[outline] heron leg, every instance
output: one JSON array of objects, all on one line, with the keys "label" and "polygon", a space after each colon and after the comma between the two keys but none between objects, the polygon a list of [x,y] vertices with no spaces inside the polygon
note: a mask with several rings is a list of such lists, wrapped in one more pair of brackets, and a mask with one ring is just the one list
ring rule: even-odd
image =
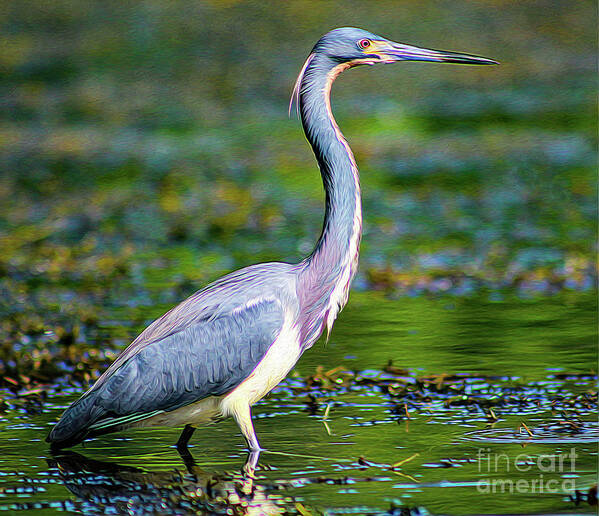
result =
[{"label": "heron leg", "polygon": [[177,448],[179,451],[187,449],[188,443],[194,432],[195,428],[188,424],[184,428],[176,444]]},{"label": "heron leg", "polygon": [[191,453],[187,447],[177,447],[177,450],[189,474],[194,476],[197,480],[196,470],[197,468],[197,464]]},{"label": "heron leg", "polygon": [[[243,468],[244,473],[248,479],[255,479],[255,471],[257,467],[260,454],[260,450],[257,451],[251,451],[248,455],[246,462]],[[244,486],[244,492],[248,495],[251,490],[252,484],[250,483]]]},{"label": "heron leg", "polygon": [[256,436],[251,417],[251,411],[249,405],[244,405],[236,409],[233,416],[239,427],[246,441],[251,452],[258,452],[262,449]]}]

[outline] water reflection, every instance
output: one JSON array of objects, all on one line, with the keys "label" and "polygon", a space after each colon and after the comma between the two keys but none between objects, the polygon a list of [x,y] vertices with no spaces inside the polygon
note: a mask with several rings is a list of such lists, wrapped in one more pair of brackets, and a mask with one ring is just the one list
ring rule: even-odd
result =
[{"label": "water reflection", "polygon": [[54,454],[47,462],[50,468],[57,470],[64,486],[81,500],[91,505],[88,509],[101,509],[132,514],[153,512],[164,513],[184,511],[224,511],[233,507],[237,514],[282,514],[283,497],[269,492],[277,489],[275,485],[264,485],[256,481],[254,473],[259,453],[249,453],[243,472],[235,472],[228,474],[217,474],[199,468],[189,450],[181,453],[184,468],[167,471],[150,471],[107,461],[99,461],[71,451]]},{"label": "water reflection", "polygon": [[[354,474],[358,471],[367,472],[366,476],[342,475],[293,476],[288,478],[271,479],[255,475],[259,453],[250,453],[241,471],[226,473],[216,473],[200,468],[189,451],[181,453],[183,468],[166,471],[151,471],[114,462],[93,459],[72,451],[56,453],[46,461],[53,472],[58,473],[61,483],[79,499],[72,504],[63,501],[63,509],[72,510],[74,505],[77,510],[87,513],[167,514],[176,513],[255,515],[265,516],[291,513],[312,514],[311,510],[288,493],[294,489],[320,485],[338,488],[348,493],[359,483],[370,484],[390,481],[388,475],[393,472],[406,481],[415,482],[414,478],[401,472],[401,464],[392,465],[375,463],[362,458],[351,464]],[[392,503],[386,514],[407,516],[423,514],[421,508]]]}]

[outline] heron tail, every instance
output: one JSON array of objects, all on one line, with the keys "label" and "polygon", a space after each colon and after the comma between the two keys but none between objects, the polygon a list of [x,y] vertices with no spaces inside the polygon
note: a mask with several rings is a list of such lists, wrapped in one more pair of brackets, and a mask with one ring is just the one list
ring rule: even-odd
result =
[{"label": "heron tail", "polygon": [[106,410],[97,404],[93,392],[74,402],[65,412],[46,438],[46,442],[50,442],[53,449],[60,449],[73,446],[81,442],[91,435],[90,426],[99,419],[106,414]]}]

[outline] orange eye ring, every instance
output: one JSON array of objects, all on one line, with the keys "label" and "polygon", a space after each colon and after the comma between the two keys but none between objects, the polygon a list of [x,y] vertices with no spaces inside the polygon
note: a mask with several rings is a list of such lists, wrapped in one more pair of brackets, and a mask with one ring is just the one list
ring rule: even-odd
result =
[{"label": "orange eye ring", "polygon": [[371,44],[371,41],[368,39],[362,39],[358,42],[358,46],[363,49],[367,49]]}]

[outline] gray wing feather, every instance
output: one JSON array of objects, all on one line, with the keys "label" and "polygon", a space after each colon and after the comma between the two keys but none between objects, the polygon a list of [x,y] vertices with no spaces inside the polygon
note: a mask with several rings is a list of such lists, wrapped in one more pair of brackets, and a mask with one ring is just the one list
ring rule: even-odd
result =
[{"label": "gray wing feather", "polygon": [[193,324],[179,332],[168,336],[145,347],[132,357],[106,380],[104,384],[94,392],[95,405],[100,406],[109,418],[136,413],[147,413],[159,410],[169,411],[210,396],[222,395],[233,389],[249,376],[276,339],[284,322],[284,313],[278,300],[258,303],[236,312]]},{"label": "gray wing feather", "polygon": [[296,265],[278,262],[272,262],[250,266],[227,275],[197,292],[152,323],[121,353],[84,396],[89,394],[100,387],[132,357],[151,344],[181,332],[195,324],[213,320],[224,314],[230,313],[252,299],[264,297],[276,292],[279,298],[295,293]]}]

